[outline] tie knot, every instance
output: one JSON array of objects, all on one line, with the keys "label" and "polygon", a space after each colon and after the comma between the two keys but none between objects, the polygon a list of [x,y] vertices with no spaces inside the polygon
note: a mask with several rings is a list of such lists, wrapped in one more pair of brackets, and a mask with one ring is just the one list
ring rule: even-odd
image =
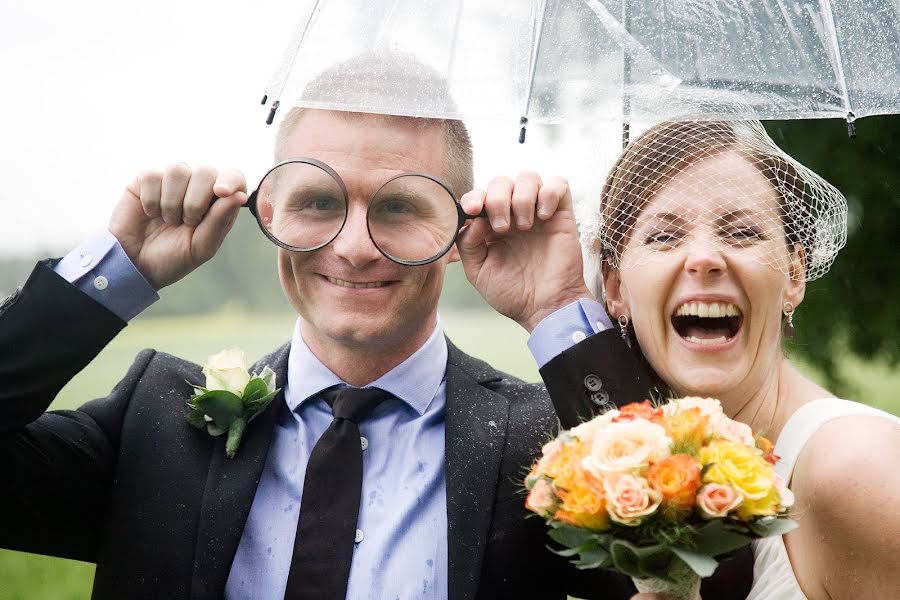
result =
[{"label": "tie knot", "polygon": [[348,387],[344,388],[334,388],[323,392],[322,394],[326,401],[332,409],[333,417],[347,419],[357,423],[364,418],[382,402],[392,397],[391,393],[378,388],[357,388]]}]

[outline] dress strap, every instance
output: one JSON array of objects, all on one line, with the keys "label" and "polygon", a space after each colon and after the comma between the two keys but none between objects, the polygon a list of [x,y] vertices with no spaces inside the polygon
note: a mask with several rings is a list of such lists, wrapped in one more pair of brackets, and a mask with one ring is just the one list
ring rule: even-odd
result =
[{"label": "dress strap", "polygon": [[822,398],[806,403],[793,413],[785,424],[777,441],[774,452],[780,459],[774,468],[787,485],[790,481],[793,470],[800,453],[807,442],[823,424],[833,419],[853,415],[866,415],[886,417],[900,423],[900,418],[888,413],[861,403],[835,398]]}]

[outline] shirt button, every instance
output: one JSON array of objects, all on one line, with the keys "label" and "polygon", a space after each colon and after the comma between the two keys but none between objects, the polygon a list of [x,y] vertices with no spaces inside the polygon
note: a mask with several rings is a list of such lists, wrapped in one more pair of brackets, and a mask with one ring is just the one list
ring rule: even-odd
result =
[{"label": "shirt button", "polygon": [[590,391],[596,391],[602,389],[602,381],[600,377],[594,374],[590,374],[585,377],[584,382],[585,387]]},{"label": "shirt button", "polygon": [[607,329],[607,326],[601,321],[597,321],[596,324],[598,332],[601,332]]},{"label": "shirt button", "polygon": [[93,258],[91,254],[86,254],[81,256],[80,265],[82,267],[88,267],[91,263]]},{"label": "shirt button", "polygon": [[368,447],[369,443],[366,437],[362,436],[360,437],[361,447],[364,452]]},{"label": "shirt button", "polygon": [[108,286],[108,280],[103,276],[99,276],[94,279],[93,284],[94,288],[101,291],[105,290]]},{"label": "shirt button", "polygon": [[356,529],[355,536],[355,543],[359,543],[363,541],[364,537],[364,532],[360,529]]},{"label": "shirt button", "polygon": [[587,337],[585,333],[581,331],[577,331],[572,334],[571,338],[573,342],[578,343],[586,339],[586,337]]}]

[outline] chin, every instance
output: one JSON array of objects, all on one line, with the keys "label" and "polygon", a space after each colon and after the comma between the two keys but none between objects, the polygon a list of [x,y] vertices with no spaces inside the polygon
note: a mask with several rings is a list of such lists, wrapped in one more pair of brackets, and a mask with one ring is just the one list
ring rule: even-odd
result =
[{"label": "chin", "polygon": [[720,399],[723,394],[734,388],[737,384],[733,375],[730,370],[712,367],[694,367],[687,369],[681,369],[681,377],[674,381],[672,387],[679,397],[691,396],[715,398]]}]

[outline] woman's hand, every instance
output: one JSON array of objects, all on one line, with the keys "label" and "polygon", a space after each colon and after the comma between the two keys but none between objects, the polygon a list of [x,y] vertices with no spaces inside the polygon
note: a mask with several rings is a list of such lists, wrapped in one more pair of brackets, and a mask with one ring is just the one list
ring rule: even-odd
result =
[{"label": "woman's hand", "polygon": [[552,177],[544,181],[534,172],[523,172],[513,181],[503,176],[493,179],[486,190],[474,190],[462,196],[461,205],[467,214],[476,215],[485,207],[490,218],[472,220],[457,240],[457,245],[467,278],[494,309],[517,322],[530,332],[546,316],[579,298],[592,297],[583,280],[581,248],[579,244],[570,188],[566,180],[559,177]]}]

